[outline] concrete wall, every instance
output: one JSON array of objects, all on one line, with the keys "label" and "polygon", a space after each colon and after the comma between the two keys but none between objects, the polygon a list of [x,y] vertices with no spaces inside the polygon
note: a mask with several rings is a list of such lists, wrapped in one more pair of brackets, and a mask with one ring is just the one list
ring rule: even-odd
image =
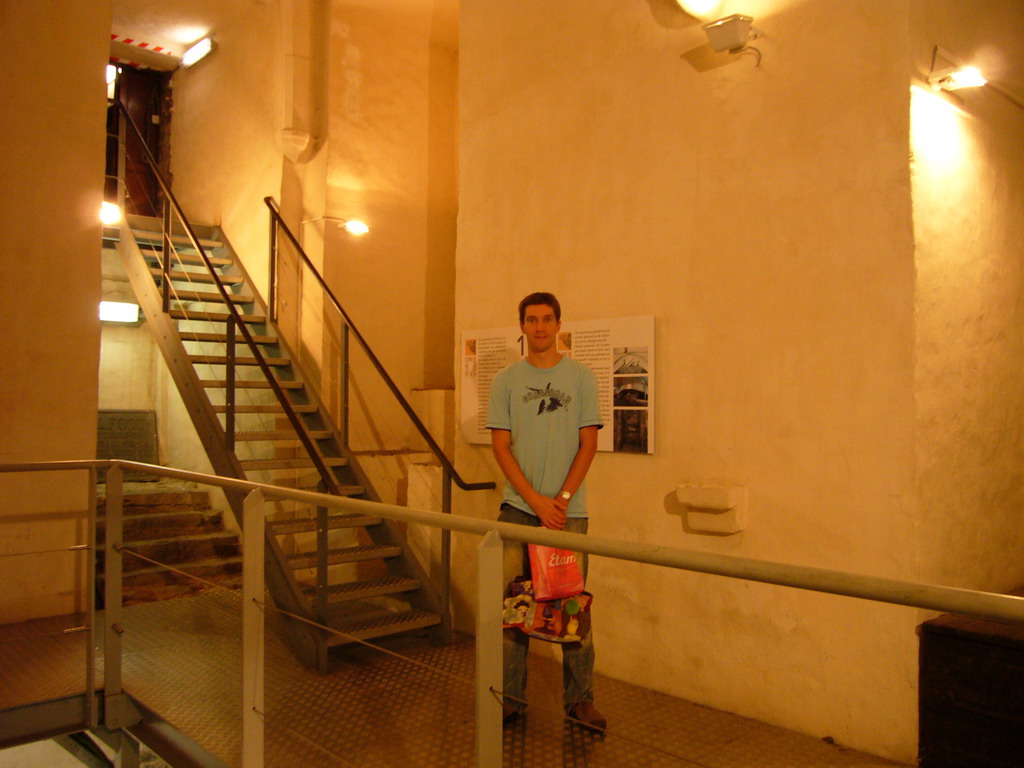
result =
[{"label": "concrete wall", "polygon": [[[310,249],[337,295],[403,389],[452,385],[452,352],[455,210],[455,85],[458,67],[449,3],[324,1],[252,3],[225,11],[214,31],[219,49],[195,68],[175,74],[172,153],[175,188],[188,214],[201,223],[221,224],[265,296],[268,218],[261,198],[269,194],[281,202],[288,224]],[[310,303],[319,312],[318,300],[299,294],[298,280],[283,276],[284,320],[289,337]],[[324,218],[365,219],[372,233],[357,241]],[[310,147],[289,157],[285,130],[310,134]],[[319,336],[302,341],[312,359],[320,359]]]},{"label": "concrete wall", "polygon": [[218,46],[215,52],[191,69],[178,70],[172,79],[171,160],[174,191],[188,216],[197,224],[221,225],[263,294],[267,295],[267,269],[268,215],[262,199],[268,194],[280,198],[282,157],[275,136],[281,122],[281,104],[280,3],[248,3],[221,4],[214,9],[217,19],[211,28]]},{"label": "concrete wall", "polygon": [[[72,5],[49,0],[0,7],[0,46],[11,57],[0,83],[0,208],[4,216],[5,253],[0,260],[0,325],[3,329],[0,386],[0,462],[91,458],[95,454],[100,325],[97,314],[101,288],[99,211],[104,173],[105,94],[104,69],[108,55],[111,2]],[[85,541],[86,480],[82,472],[71,475],[0,476],[0,554],[52,549]],[[0,558],[0,623],[62,613],[82,607],[82,557],[65,554],[26,558]],[[57,39],[66,41],[59,56],[38,56]],[[33,577],[40,572],[48,573],[45,581]]]},{"label": "concrete wall", "polygon": [[[721,11],[753,14],[764,60],[710,53],[697,22],[667,0],[548,3],[538,0],[506,5],[466,1],[461,17],[459,242],[457,255],[456,330],[513,324],[517,300],[532,290],[551,290],[561,297],[566,317],[582,319],[654,313],[657,330],[657,452],[654,456],[599,455],[591,472],[592,534],[898,578],[918,578],[914,426],[914,258],[908,156],[908,6],[904,3],[726,2]],[[909,761],[916,751],[916,611],[599,560],[592,565],[599,671],[704,703]],[[671,497],[677,483],[715,480],[749,486],[751,506],[748,530],[728,538],[688,532]],[[473,479],[486,472],[499,478],[487,449],[461,446],[458,465]],[[461,494],[457,506],[462,513],[494,517],[498,498]]]},{"label": "concrete wall", "polygon": [[[1024,529],[1019,523],[1024,504],[1024,276],[1022,270],[1024,199],[1024,165],[1019,146],[1024,130],[1024,111],[988,86],[945,98],[917,89],[912,96],[913,193],[917,275],[917,378],[922,557],[928,579],[948,584],[1000,591],[1024,586]],[[1018,33],[1024,23],[1024,5],[1008,1],[988,4],[983,15],[960,3],[920,0],[913,4],[913,51],[918,70],[927,73],[933,44],[939,44],[966,63],[976,63],[991,80],[998,80],[1008,62],[1022,61],[1024,44]]]},{"label": "concrete wall", "polygon": [[357,241],[335,226],[327,229],[326,275],[344,304],[403,388],[451,386],[456,192],[455,171],[457,52],[445,32],[450,25],[443,15],[445,3],[389,3],[334,2],[332,6],[329,77],[329,134],[326,213],[343,219],[361,218],[371,226],[371,234]]}]

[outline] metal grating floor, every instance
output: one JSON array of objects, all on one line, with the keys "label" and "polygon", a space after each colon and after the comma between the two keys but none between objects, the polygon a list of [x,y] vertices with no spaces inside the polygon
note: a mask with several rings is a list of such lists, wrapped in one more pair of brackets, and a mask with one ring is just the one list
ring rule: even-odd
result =
[{"label": "metal grating floor", "polygon": [[[390,768],[404,763],[424,768],[468,768],[474,764],[474,644],[465,636],[449,647],[434,647],[419,637],[392,638],[384,647],[419,664],[355,645],[333,653],[331,673],[323,676],[299,666],[273,630],[266,634],[266,765],[270,767]],[[504,731],[505,765],[512,767],[617,768],[623,766],[730,768],[888,768],[897,764],[782,729],[597,675],[595,683],[599,706],[611,722],[608,735],[601,737],[560,721],[561,665],[541,658],[531,658],[528,717]],[[231,766],[240,766],[241,627],[240,595],[226,590],[212,590],[196,596],[133,606],[124,611],[124,688]],[[54,621],[0,626],[0,645],[5,657],[0,669],[0,709],[84,689],[84,675],[80,672],[85,634],[53,635]],[[268,614],[268,627],[280,619]]]}]

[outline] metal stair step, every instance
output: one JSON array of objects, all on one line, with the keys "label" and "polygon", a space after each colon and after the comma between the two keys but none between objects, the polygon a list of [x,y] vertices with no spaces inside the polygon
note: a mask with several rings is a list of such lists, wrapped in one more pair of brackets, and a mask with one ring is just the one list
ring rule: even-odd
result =
[{"label": "metal stair step", "polygon": [[[173,318],[181,320],[187,320],[213,322],[226,322],[230,316],[228,313],[197,311],[190,311],[179,309],[172,309],[169,314]],[[262,324],[266,322],[266,318],[261,315],[241,314],[240,316],[243,322],[250,323]],[[236,338],[236,344],[240,341],[244,344],[244,338],[239,333]]]},{"label": "metal stair step", "polygon": [[[383,518],[352,513],[328,515],[328,529],[332,530],[356,527],[363,527],[381,524]],[[298,518],[290,520],[272,521],[267,523],[268,530],[275,535],[282,535],[312,532],[316,531],[316,518]],[[347,486],[362,491],[366,490],[360,486]]]},{"label": "metal stair step", "polygon": [[[338,630],[361,640],[365,640],[437,625],[441,620],[438,615],[420,611],[412,610],[398,613],[392,613],[366,618],[361,617],[349,619],[332,625]],[[354,642],[348,638],[332,634],[327,639],[327,647],[333,647]]]},{"label": "metal stair step", "polygon": [[[284,408],[279,404],[271,404],[269,405],[236,405],[234,409],[236,413],[252,414],[255,413],[284,413]],[[296,404],[291,407],[297,413],[316,413],[318,410],[316,405],[310,404]],[[215,413],[227,413],[227,405],[213,405],[212,408]]]},{"label": "metal stair step", "polygon": [[[173,292],[172,300],[201,302],[208,303],[223,303],[221,295],[216,292],[209,292],[190,290],[177,290]],[[254,303],[256,298],[252,295],[244,294],[231,294],[230,297],[233,303]]]},{"label": "metal stair step", "polygon": [[[286,459],[268,459],[242,460],[240,463],[243,469],[250,470],[307,469],[315,466],[312,460],[308,458],[290,458]],[[326,467],[338,467],[348,465],[348,460],[342,457],[320,457]]]},{"label": "metal stair step", "polygon": [[[177,281],[209,283],[215,283],[214,277],[207,272],[195,272],[179,271],[171,270],[169,279]],[[217,275],[222,283],[238,285],[244,283],[244,277],[233,275]],[[150,267],[149,271],[155,277],[161,277],[163,273],[161,267]]]},{"label": "metal stair step", "polygon": [[[271,384],[265,380],[236,380],[234,385],[236,389],[271,389]],[[227,380],[201,380],[200,385],[205,388],[227,388]],[[299,381],[286,381],[278,380],[277,383],[283,389],[297,390],[303,388],[303,382]],[[246,438],[249,439],[275,439],[273,438]],[[236,440],[240,438],[236,434]]]},{"label": "metal stair step", "polygon": [[[403,576],[388,576],[378,578],[331,585],[327,587],[328,601],[332,603],[357,600],[414,591],[420,588],[423,584],[420,580]],[[300,582],[303,592],[310,596],[314,596],[317,590],[314,584]]]},{"label": "metal stair step", "polygon": [[[328,565],[334,565],[378,559],[398,557],[402,552],[401,547],[388,545],[364,545],[351,547],[329,549],[327,555]],[[289,566],[294,570],[311,569],[316,567],[317,557],[317,552],[306,552],[285,556]]]},{"label": "metal stair step", "polygon": [[[295,432],[288,430],[275,430],[271,431],[257,431],[235,432],[235,442],[244,441],[298,441],[299,439]],[[334,434],[328,430],[310,430],[307,433],[310,438],[314,440],[330,439]]]},{"label": "metal stair step", "polygon": [[[201,363],[219,365],[226,365],[228,361],[227,355],[204,355],[198,354],[194,355],[190,354],[189,359],[195,364]],[[264,357],[264,362],[269,366],[282,367],[290,365],[291,361],[287,358],[275,357]],[[236,357],[234,365],[243,366],[254,366],[259,365],[255,357]]]},{"label": "metal stair step", "polygon": [[[196,253],[184,253],[179,250],[172,252],[172,267],[176,264],[181,264],[187,266],[206,266],[201,257]],[[149,262],[161,265],[163,252],[161,244],[146,243],[140,243],[140,251],[145,259]],[[213,267],[225,267],[233,265],[233,260],[229,257],[217,256],[210,253],[207,247],[207,255]]]},{"label": "metal stair step", "polygon": [[[149,244],[163,245],[163,236],[161,232],[154,232],[147,230],[133,229],[132,231],[137,241]],[[198,242],[204,249],[209,248],[224,248],[224,242],[201,237],[197,238]],[[172,234],[170,238],[172,243],[176,245],[183,245],[190,248],[192,247],[191,242],[187,235],[179,234]]]},{"label": "metal stair step", "polygon": [[[226,344],[227,338],[226,333],[216,333],[179,330],[179,336],[182,341],[201,342],[208,342]],[[265,345],[274,345],[278,343],[278,338],[274,336],[252,334],[255,343]],[[236,337],[236,343],[240,341],[240,337]],[[241,340],[243,344],[245,340]]]}]

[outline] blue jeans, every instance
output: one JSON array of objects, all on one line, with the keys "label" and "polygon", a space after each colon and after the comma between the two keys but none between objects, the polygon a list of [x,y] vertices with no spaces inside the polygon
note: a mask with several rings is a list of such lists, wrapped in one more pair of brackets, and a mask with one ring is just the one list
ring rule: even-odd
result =
[{"label": "blue jeans", "polygon": [[[592,681],[594,664],[593,629],[581,642],[562,644],[563,666],[564,706],[568,709],[571,705],[584,700],[593,700]],[[505,701],[521,712],[525,706],[527,675],[527,660],[530,638],[518,629],[505,629],[503,643],[503,657],[504,665],[503,684],[505,693],[513,698]],[[518,576],[530,577],[530,567],[526,544],[513,541],[505,541],[503,555],[503,578],[507,584]],[[498,521],[537,527],[541,526],[540,518],[503,503],[498,517]],[[588,518],[568,518],[564,531],[575,533],[586,533],[588,529]],[[581,567],[585,581],[588,568],[588,553],[581,553]]]}]

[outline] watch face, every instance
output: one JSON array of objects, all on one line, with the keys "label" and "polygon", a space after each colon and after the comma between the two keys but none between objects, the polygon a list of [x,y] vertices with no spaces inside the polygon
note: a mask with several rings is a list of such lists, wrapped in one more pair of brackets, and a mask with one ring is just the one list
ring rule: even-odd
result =
[{"label": "watch face", "polygon": [[559,495],[562,499],[567,501],[571,498],[571,494],[567,491],[562,491]]}]

